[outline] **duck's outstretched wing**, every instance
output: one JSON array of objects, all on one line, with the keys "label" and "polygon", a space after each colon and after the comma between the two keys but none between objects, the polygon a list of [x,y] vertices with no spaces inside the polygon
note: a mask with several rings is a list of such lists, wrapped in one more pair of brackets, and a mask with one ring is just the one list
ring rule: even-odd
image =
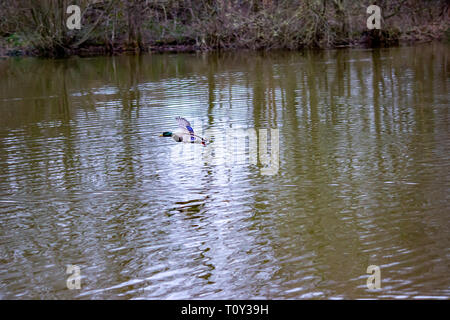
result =
[{"label": "duck's outstretched wing", "polygon": [[178,116],[178,117],[174,118],[177,120],[179,127],[180,127],[186,130],[190,133],[192,142],[195,138],[194,137],[194,132],[193,128],[192,128],[190,123],[184,118]]},{"label": "duck's outstretched wing", "polygon": [[184,128],[191,128],[192,130],[191,124],[184,118],[178,116],[178,117],[175,118],[178,123],[179,127]]}]

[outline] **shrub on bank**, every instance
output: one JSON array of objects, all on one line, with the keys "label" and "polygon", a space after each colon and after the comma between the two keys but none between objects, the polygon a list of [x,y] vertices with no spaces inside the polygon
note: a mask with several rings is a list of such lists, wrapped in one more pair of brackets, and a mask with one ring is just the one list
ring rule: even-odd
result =
[{"label": "shrub on bank", "polygon": [[[81,52],[110,53],[125,51],[174,50],[208,50],[244,48],[257,50],[262,49],[298,49],[308,47],[324,48],[362,44],[372,46],[397,44],[400,40],[418,41],[445,38],[449,27],[449,6],[446,0],[421,1],[417,0],[369,1],[335,0],[207,0],[203,1],[185,0],[80,0],[76,1],[60,0],[45,0],[41,1],[23,0],[19,2],[0,0],[0,11],[3,17],[0,21],[0,37],[4,38],[10,50],[17,50],[43,56],[63,56]],[[368,6],[374,2],[382,8],[382,30],[368,30],[366,26]],[[66,7],[76,3],[81,9],[81,30],[69,30],[66,25],[67,18]]]}]

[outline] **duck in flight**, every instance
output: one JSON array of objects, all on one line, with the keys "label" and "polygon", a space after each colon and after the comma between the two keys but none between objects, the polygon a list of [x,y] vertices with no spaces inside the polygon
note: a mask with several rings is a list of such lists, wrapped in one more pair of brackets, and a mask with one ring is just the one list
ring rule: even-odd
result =
[{"label": "duck in flight", "polygon": [[199,143],[206,147],[207,140],[195,134],[193,129],[190,123],[184,118],[178,116],[175,118],[178,123],[178,128],[173,132],[166,131],[161,134],[160,137],[172,137],[176,142],[193,143]]}]

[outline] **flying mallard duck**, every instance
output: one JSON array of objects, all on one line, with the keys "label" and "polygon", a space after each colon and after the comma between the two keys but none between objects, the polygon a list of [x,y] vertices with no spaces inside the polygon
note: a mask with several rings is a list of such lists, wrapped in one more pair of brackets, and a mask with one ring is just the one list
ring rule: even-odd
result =
[{"label": "flying mallard duck", "polygon": [[176,131],[172,132],[163,132],[159,137],[172,137],[176,142],[193,143],[200,143],[204,146],[206,146],[207,140],[195,134],[189,122],[185,118],[179,117],[174,118],[177,120],[179,127]]}]

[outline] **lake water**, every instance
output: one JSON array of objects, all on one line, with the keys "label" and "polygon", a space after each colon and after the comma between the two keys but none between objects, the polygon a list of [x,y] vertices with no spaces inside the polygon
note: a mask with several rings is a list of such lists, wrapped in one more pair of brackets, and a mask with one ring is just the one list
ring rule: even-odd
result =
[{"label": "lake water", "polygon": [[[294,52],[149,55],[48,60],[31,58],[0,60],[0,299],[283,299],[450,298],[450,198],[450,136],[449,131],[450,45],[426,44],[413,47]],[[180,143],[157,135],[177,128],[176,115],[189,119],[195,131],[214,141],[206,146]],[[380,289],[367,288],[370,265],[379,266]],[[75,265],[80,274],[80,289],[68,289],[68,284],[77,285],[76,273],[67,274],[67,265]]]}]

